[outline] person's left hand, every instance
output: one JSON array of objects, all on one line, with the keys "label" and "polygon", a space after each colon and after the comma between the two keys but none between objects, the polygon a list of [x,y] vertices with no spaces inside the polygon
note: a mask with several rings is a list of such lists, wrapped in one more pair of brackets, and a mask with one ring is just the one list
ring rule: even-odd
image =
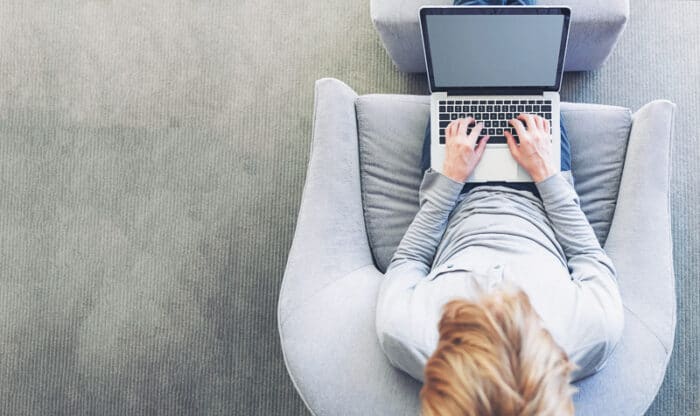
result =
[{"label": "person's left hand", "polygon": [[445,129],[446,143],[446,155],[443,167],[443,174],[458,182],[464,183],[468,178],[481,159],[490,136],[487,135],[483,137],[478,146],[476,146],[476,142],[483,127],[483,123],[476,124],[468,136],[466,133],[468,126],[474,123],[475,119],[471,117],[465,118],[460,118],[451,122]]}]

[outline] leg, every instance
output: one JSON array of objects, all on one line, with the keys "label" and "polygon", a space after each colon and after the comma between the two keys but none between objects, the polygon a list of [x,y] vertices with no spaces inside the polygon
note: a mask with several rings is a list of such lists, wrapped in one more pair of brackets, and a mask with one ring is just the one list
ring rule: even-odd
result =
[{"label": "leg", "polygon": [[560,171],[567,171],[571,170],[571,162],[570,145],[567,132],[565,128],[564,119],[563,114],[560,114],[560,121],[561,143],[561,160]]},{"label": "leg", "polygon": [[421,162],[422,176],[424,176],[426,170],[430,167],[431,159],[431,147],[430,149],[431,141],[431,127],[430,118],[428,118],[428,123],[426,128],[424,140],[423,145],[422,157]]}]

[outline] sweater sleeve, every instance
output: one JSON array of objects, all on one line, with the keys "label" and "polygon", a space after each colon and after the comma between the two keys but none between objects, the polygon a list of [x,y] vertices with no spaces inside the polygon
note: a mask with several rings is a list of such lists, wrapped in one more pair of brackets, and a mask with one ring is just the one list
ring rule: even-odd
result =
[{"label": "sweater sleeve", "polygon": [[413,290],[417,284],[429,274],[437,246],[441,240],[446,228],[449,216],[454,208],[464,184],[453,180],[439,172],[428,169],[424,175],[419,193],[420,208],[406,232],[393,256],[379,289],[376,312],[376,330],[380,346],[391,363],[417,379],[422,380],[422,368],[420,364],[428,357],[415,347],[418,342],[420,331],[425,328],[405,317],[417,308],[413,294]]},{"label": "sweater sleeve", "polygon": [[603,250],[597,240],[593,230],[580,207],[579,198],[575,190],[562,174],[558,173],[536,184],[542,198],[548,217],[552,223],[555,234],[565,253],[572,278],[578,282],[585,282],[598,279],[615,282],[616,271],[610,259]]},{"label": "sweater sleeve", "polygon": [[419,193],[420,208],[406,232],[393,256],[387,271],[403,264],[412,263],[418,268],[428,274],[433,261],[436,249],[445,231],[449,216],[453,210],[464,184],[456,181],[430,168],[424,174]]},{"label": "sweater sleeve", "polygon": [[[581,209],[578,195],[570,182],[564,177],[563,173],[558,173],[536,184],[557,239],[564,251],[573,285],[576,285],[581,305],[586,305],[587,311],[578,315],[587,322],[572,322],[571,325],[578,325],[582,328],[595,328],[597,344],[595,357],[589,354],[589,360],[578,375],[582,377],[602,368],[622,335],[623,323],[623,308],[616,280],[616,271],[612,262],[598,242],[593,230]],[[591,334],[581,334],[590,341]]]}]

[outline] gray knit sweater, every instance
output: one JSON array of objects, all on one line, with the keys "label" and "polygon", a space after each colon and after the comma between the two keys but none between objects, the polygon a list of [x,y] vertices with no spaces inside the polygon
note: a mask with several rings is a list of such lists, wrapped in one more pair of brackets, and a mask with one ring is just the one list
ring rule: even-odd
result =
[{"label": "gray knit sweater", "polygon": [[561,172],[536,184],[542,200],[530,193],[501,186],[481,186],[461,195],[462,184],[430,168],[426,171],[420,189],[420,209],[393,256],[378,295],[376,327],[380,344],[391,363],[421,381],[425,363],[438,343],[438,324],[444,304],[455,298],[475,299],[481,291],[489,291],[507,281],[523,289],[551,335],[578,367],[573,376],[575,381],[592,374],[603,367],[623,333],[623,310],[613,264],[601,247],[579,205],[579,199],[573,187],[570,172]]}]

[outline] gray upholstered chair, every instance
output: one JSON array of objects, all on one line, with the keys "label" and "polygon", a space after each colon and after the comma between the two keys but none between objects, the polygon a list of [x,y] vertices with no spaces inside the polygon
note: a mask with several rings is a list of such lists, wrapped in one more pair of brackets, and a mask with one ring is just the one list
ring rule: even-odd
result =
[{"label": "gray upholstered chair", "polygon": [[[409,415],[418,413],[420,384],[390,365],[380,349],[375,332],[375,304],[378,287],[392,255],[419,207],[418,191],[422,177],[420,166],[423,136],[429,113],[429,96],[392,95],[358,95],[347,85],[335,79],[322,79],[316,82],[313,134],[309,165],[298,220],[279,298],[278,317],[282,348],[289,373],[305,404],[317,415]],[[616,267],[625,310],[624,337],[603,371],[579,382],[575,403],[579,415],[640,415],[649,407],[663,379],[673,344],[676,316],[669,201],[670,151],[675,105],[667,101],[653,101],[633,114],[626,108],[599,105],[563,103],[562,116],[569,132],[572,154],[572,170],[583,210]]]},{"label": "gray upholstered chair", "polygon": [[[629,0],[538,0],[537,5],[564,5],[572,8],[569,42],[565,65],[565,71],[580,71],[597,69],[602,65],[613,49],[626,24],[629,14]],[[389,55],[399,70],[405,72],[426,72],[418,15],[418,9],[425,5],[453,5],[453,0],[370,0],[371,18]]]}]

